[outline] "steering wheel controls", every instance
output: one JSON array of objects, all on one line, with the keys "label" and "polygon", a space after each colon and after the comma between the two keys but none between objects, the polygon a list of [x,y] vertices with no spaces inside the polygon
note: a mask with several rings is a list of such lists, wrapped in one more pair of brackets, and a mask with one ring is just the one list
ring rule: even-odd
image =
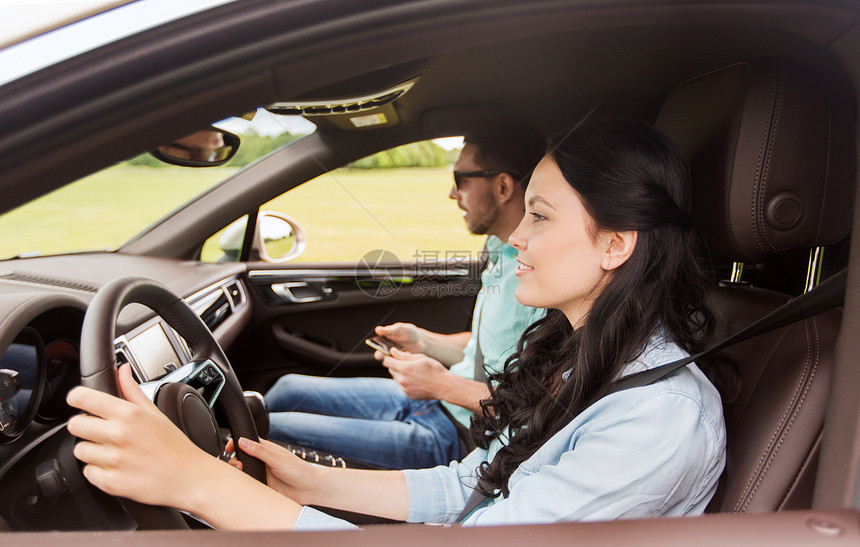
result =
[{"label": "steering wheel controls", "polygon": [[219,378],[223,378],[214,366],[215,365],[208,364],[201,369],[200,369],[196,376],[196,379],[205,385],[210,385],[214,381]]},{"label": "steering wheel controls", "polygon": [[143,383],[140,387],[150,400],[154,401],[158,392],[164,385],[172,383],[183,383],[197,390],[210,406],[213,406],[226,382],[224,375],[211,359],[199,362],[190,362],[176,370],[156,381]]}]

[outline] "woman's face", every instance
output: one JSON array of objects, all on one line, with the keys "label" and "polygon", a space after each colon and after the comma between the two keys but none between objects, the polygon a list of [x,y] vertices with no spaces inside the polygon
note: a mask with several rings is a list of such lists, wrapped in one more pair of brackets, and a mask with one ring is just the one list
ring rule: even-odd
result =
[{"label": "woman's face", "polygon": [[578,193],[567,183],[557,165],[549,156],[545,156],[535,169],[525,195],[525,216],[508,241],[519,253],[517,259],[520,264],[516,274],[520,281],[515,293],[518,301],[528,306],[559,309],[566,315],[574,327],[578,326],[590,309],[592,303],[608,279],[606,258],[611,254],[612,234],[599,231],[585,209]]}]

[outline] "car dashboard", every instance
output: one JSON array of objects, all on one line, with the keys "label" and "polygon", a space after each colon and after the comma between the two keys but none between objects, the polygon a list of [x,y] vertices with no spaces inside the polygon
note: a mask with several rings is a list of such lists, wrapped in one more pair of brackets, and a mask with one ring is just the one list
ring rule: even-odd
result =
[{"label": "car dashboard", "polygon": [[[49,530],[132,529],[135,525],[116,501],[86,485],[69,445],[75,442],[64,428],[72,412],[64,399],[71,388],[81,383],[81,333],[87,306],[101,287],[114,278],[129,275],[143,276],[161,282],[176,294],[181,295],[224,346],[229,345],[250,319],[251,306],[243,280],[244,266],[235,264],[212,264],[106,253],[94,253],[7,261],[0,273],[0,488],[5,493],[0,500],[0,530]],[[121,313],[114,332],[117,363],[129,363],[139,382],[156,387],[159,380],[188,369],[193,357],[187,344],[166,322],[144,306],[132,304]],[[192,373],[205,397],[214,401],[219,383],[208,381],[207,371],[194,369]],[[98,503],[101,510],[89,512],[85,508]]]}]

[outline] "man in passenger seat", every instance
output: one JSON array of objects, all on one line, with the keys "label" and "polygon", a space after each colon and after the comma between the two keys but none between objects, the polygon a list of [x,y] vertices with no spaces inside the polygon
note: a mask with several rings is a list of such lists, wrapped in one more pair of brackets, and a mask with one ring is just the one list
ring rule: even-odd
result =
[{"label": "man in passenger seat", "polygon": [[444,335],[405,323],[376,327],[376,334],[389,338],[407,351],[392,349],[390,357],[378,351],[374,354],[389,370],[393,379],[373,378],[325,378],[291,374],[281,377],[265,396],[270,413],[270,439],[293,443],[382,468],[403,469],[431,467],[463,458],[471,449],[464,434],[474,412],[481,413],[479,401],[490,397],[485,374],[500,371],[526,328],[546,312],[519,304],[514,297],[516,286],[517,253],[506,241],[523,217],[523,198],[531,172],[545,151],[545,140],[536,129],[524,121],[510,117],[489,120],[465,135],[463,148],[454,167],[454,184],[448,197],[457,201],[469,232],[487,235],[488,264],[482,275],[482,288],[475,305],[471,332]]}]

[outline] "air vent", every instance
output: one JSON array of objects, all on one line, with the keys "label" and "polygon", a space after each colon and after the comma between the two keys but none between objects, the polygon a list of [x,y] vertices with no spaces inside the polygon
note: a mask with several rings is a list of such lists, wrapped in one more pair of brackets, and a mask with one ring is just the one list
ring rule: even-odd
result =
[{"label": "air vent", "polygon": [[1,274],[0,278],[20,282],[51,286],[91,293],[96,293],[99,288],[82,283],[55,279],[28,274],[13,273]]},{"label": "air vent", "polygon": [[232,310],[227,295],[223,290],[219,290],[218,295],[207,307],[200,312],[200,317],[210,330],[213,331],[229,316]]},{"label": "air vent", "polygon": [[233,305],[233,309],[240,307],[244,302],[245,297],[239,282],[237,281],[227,285],[225,289]]}]

